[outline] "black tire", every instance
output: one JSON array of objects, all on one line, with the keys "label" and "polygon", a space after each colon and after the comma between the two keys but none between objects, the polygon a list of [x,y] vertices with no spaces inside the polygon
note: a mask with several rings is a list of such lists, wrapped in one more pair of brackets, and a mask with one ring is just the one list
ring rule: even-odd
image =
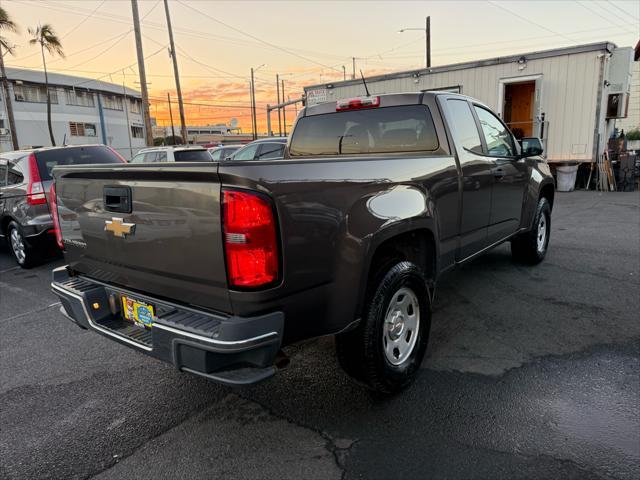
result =
[{"label": "black tire", "polygon": [[[402,261],[373,276],[369,286],[367,300],[360,325],[355,330],[336,336],[336,343],[338,360],[342,368],[353,378],[375,391],[386,394],[395,393],[407,387],[414,381],[426,351],[430,328],[431,314],[427,283],[423,272],[413,263]],[[384,321],[396,310],[391,308],[391,302],[397,302],[403,296],[403,292],[407,292],[409,302],[419,310],[411,309],[418,317],[417,327],[413,331],[408,327],[409,321],[400,314],[399,327],[395,332],[387,332],[387,326],[393,323]],[[401,363],[393,364],[389,358],[394,358],[396,348],[390,353],[384,346],[388,344],[391,333],[397,334],[400,341],[409,344],[412,334],[416,336],[411,350],[407,346],[406,357],[399,356],[394,360]]]},{"label": "black tire", "polygon": [[551,217],[551,209],[548,200],[543,197],[539,199],[534,218],[533,225],[531,230],[522,234],[511,240],[511,250],[513,258],[518,261],[525,264],[534,265],[539,263],[544,259],[547,252],[550,235]]},{"label": "black tire", "polygon": [[40,255],[31,243],[26,240],[19,225],[15,221],[11,221],[8,226],[7,231],[7,240],[9,249],[19,266],[26,269],[30,268],[38,264],[41,259]]}]

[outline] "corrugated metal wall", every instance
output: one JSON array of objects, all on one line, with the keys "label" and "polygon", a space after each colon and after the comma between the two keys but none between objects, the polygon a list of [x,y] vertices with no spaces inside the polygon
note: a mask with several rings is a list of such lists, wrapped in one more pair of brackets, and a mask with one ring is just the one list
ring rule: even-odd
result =
[{"label": "corrugated metal wall", "polygon": [[[368,82],[370,94],[425,90],[457,86],[461,86],[461,93],[474,97],[485,103],[497,112],[501,110],[498,105],[499,99],[500,80],[516,77],[527,77],[535,75],[543,75],[541,109],[548,123],[546,130],[546,150],[549,161],[564,161],[571,160],[592,161],[600,62],[598,50],[531,60],[527,62],[526,68],[519,70],[519,66],[516,62],[433,73],[416,78],[410,77]],[[334,88],[329,90],[328,100],[364,95],[363,86],[335,84]]]}]

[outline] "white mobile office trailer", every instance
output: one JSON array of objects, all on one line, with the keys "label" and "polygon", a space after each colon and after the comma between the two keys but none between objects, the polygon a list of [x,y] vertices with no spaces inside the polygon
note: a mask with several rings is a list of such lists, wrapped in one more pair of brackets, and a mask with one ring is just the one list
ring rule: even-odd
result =
[{"label": "white mobile office trailer", "polygon": [[[543,139],[548,162],[592,162],[596,160],[598,152],[602,152],[616,119],[627,117],[629,96],[640,92],[630,92],[633,55],[633,48],[619,48],[609,42],[598,43],[508,56],[396,73],[365,78],[371,95],[415,91],[442,90],[460,93],[479,99],[498,112],[517,137],[537,136]],[[305,87],[307,105],[364,95],[365,91],[361,79],[321,84]]]}]

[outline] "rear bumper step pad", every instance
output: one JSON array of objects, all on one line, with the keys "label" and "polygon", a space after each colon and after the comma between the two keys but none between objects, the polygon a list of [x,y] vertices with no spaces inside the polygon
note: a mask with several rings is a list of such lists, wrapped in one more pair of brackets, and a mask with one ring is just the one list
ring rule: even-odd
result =
[{"label": "rear bumper step pad", "polygon": [[[174,364],[178,369],[203,376],[217,382],[232,385],[243,385],[255,383],[270,377],[277,371],[273,365],[281,344],[284,321],[284,315],[280,312],[250,318],[226,317],[157,299],[92,280],[82,276],[70,276],[65,266],[53,271],[52,291],[59,297],[62,305],[62,313],[83,328],[94,330],[103,335],[161,360]],[[152,304],[156,307],[156,319],[151,329],[145,329],[122,319],[120,314],[114,315],[109,304],[109,296],[119,299],[121,294]]]}]

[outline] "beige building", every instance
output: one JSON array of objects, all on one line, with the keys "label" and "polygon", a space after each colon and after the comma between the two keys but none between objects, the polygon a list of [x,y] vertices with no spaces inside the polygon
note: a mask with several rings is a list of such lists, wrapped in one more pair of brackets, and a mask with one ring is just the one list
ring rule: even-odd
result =
[{"label": "beige building", "polygon": [[[633,80],[634,92],[630,92],[633,48],[620,48],[609,42],[598,43],[508,56],[402,72],[367,78],[367,84],[371,95],[411,91],[443,90],[461,93],[479,99],[495,110],[510,127],[516,136],[538,136],[544,141],[547,158],[550,162],[563,162],[567,161],[592,162],[603,149],[614,124],[638,123],[638,118],[629,118],[638,113],[638,76]],[[307,104],[365,95],[361,79],[305,87]],[[626,108],[630,93],[631,99],[630,107]]]}]

